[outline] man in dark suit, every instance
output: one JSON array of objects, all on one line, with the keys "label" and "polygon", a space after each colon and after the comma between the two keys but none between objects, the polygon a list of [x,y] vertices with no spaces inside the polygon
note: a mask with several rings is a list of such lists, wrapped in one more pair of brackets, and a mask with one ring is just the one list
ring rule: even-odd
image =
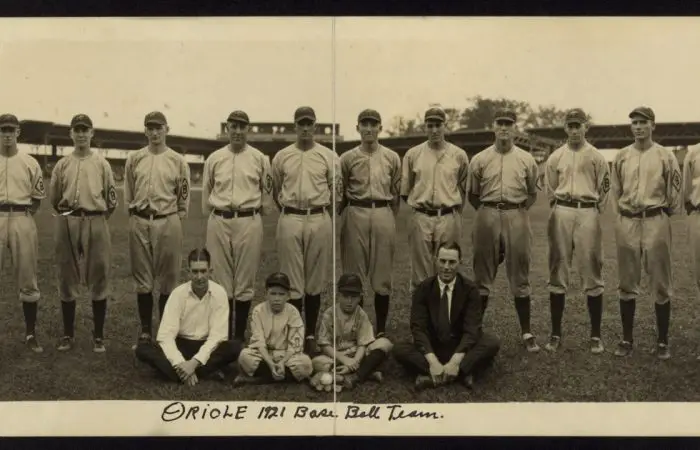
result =
[{"label": "man in dark suit", "polygon": [[437,262],[438,274],[423,281],[414,291],[411,312],[411,330],[413,337],[413,343],[403,343],[395,345],[393,352],[396,360],[408,371],[417,375],[416,388],[435,387],[460,379],[469,389],[473,386],[474,377],[492,362],[500,349],[500,340],[494,335],[482,331],[483,306],[478,286],[457,271],[462,255],[461,247],[455,242],[440,244],[437,254]]}]

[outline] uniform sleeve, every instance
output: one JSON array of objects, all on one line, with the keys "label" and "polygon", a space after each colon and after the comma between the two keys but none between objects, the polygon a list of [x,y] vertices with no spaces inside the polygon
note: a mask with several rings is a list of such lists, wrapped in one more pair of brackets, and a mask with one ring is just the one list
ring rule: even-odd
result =
[{"label": "uniform sleeve", "polygon": [[683,174],[683,182],[684,186],[683,193],[683,204],[685,205],[690,204],[694,206],[692,197],[693,191],[692,186],[694,169],[695,148],[697,147],[690,147],[687,152],[685,157],[683,166],[682,170]]},{"label": "uniform sleeve", "polygon": [[188,216],[190,200],[191,177],[189,164],[187,162],[184,157],[181,157],[180,164],[180,172],[178,178],[177,201],[178,215],[183,219]]},{"label": "uniform sleeve", "polygon": [[185,361],[184,357],[179,350],[176,344],[175,340],[179,332],[180,324],[181,297],[176,293],[179,291],[173,291],[167,301],[158,331],[157,338],[158,343],[171,365],[175,366]]},{"label": "uniform sleeve", "polygon": [[470,164],[467,180],[467,195],[479,197],[481,196],[481,159],[475,156],[472,160]]},{"label": "uniform sleeve", "polygon": [[395,216],[398,214],[400,206],[402,175],[401,159],[397,153],[392,153],[391,180],[391,193],[393,198],[392,203],[392,210]]},{"label": "uniform sleeve", "polygon": [[683,182],[680,167],[677,158],[673,152],[667,149],[667,170],[666,172],[667,178],[666,182],[667,186],[667,193],[668,211],[669,215],[675,215],[682,212],[683,202]]},{"label": "uniform sleeve", "polygon": [[217,296],[212,298],[214,304],[209,317],[209,334],[206,340],[194,357],[198,361],[203,365],[207,364],[211,354],[221,342],[224,342],[228,336],[228,324],[229,306],[225,293],[222,293]]},{"label": "uniform sleeve", "polygon": [[261,307],[255,307],[252,312],[250,322],[250,330],[251,334],[248,347],[255,349],[258,348],[266,348],[267,344],[265,336],[265,323],[268,319],[264,313]]},{"label": "uniform sleeve", "polygon": [[287,354],[297,354],[303,352],[304,336],[305,331],[303,322],[299,311],[294,307],[288,308],[289,314],[288,318],[287,345]]},{"label": "uniform sleeve", "polygon": [[596,161],[597,168],[596,172],[598,175],[597,183],[599,199],[598,204],[598,209],[601,213],[605,210],[610,196],[611,185],[610,172],[610,168],[606,160],[601,155]]},{"label": "uniform sleeve", "polygon": [[623,150],[621,150],[615,155],[610,172],[611,185],[610,198],[609,198],[612,208],[615,213],[619,213],[619,200],[622,195],[622,176]]},{"label": "uniform sleeve", "polygon": [[334,329],[332,312],[331,311],[333,307],[331,305],[323,314],[319,326],[317,338],[317,345],[320,347],[325,346],[329,346],[333,345],[334,341],[333,336],[333,327]]},{"label": "uniform sleeve", "polygon": [[124,170],[124,202],[125,208],[128,212],[131,202],[134,200],[135,184],[135,178],[133,157],[134,153],[129,153],[126,160]]},{"label": "uniform sleeve", "polygon": [[350,169],[350,164],[349,160],[350,158],[350,153],[346,153],[340,156],[340,169],[341,179],[343,186],[343,193],[342,197],[339,201],[339,205],[345,206],[348,199],[347,195],[345,191],[349,185]]},{"label": "uniform sleeve", "polygon": [[413,176],[413,157],[414,153],[411,149],[407,151],[403,158],[402,166],[401,183],[400,195],[403,197],[408,197],[412,190],[414,181]]},{"label": "uniform sleeve", "polygon": [[272,178],[273,192],[273,199],[276,205],[281,209],[281,205],[279,202],[279,198],[282,187],[283,181],[283,174],[281,164],[281,160],[280,151],[272,158],[271,167]]},{"label": "uniform sleeve", "polygon": [[30,173],[32,186],[31,197],[34,200],[41,200],[46,198],[46,192],[44,182],[43,173],[41,167],[38,162],[32,158],[31,175]]},{"label": "uniform sleeve", "polygon": [[375,339],[373,331],[372,325],[367,314],[361,310],[358,318],[359,322],[356,337],[356,342],[358,346],[363,346],[365,347],[372,343]]},{"label": "uniform sleeve", "polygon": [[334,203],[339,206],[342,202],[344,197],[344,186],[339,156],[331,150],[329,150],[330,155],[331,165],[328,171],[328,179],[329,189],[335,193]]},{"label": "uniform sleeve", "polygon": [[467,200],[468,183],[469,167],[469,159],[467,153],[460,148],[461,153],[459,158],[460,164],[458,171],[458,188],[462,197],[462,205],[465,205]]},{"label": "uniform sleeve", "polygon": [[52,207],[58,212],[58,206],[61,198],[62,192],[61,174],[63,165],[62,160],[59,160],[54,167],[51,173],[49,191],[49,199]]},{"label": "uniform sleeve", "polygon": [[273,183],[271,169],[271,164],[269,158],[265,155],[261,155],[260,159],[261,167],[260,185],[262,196],[262,206],[263,214],[266,215],[270,214],[274,209],[274,202]]},{"label": "uniform sleeve", "polygon": [[116,184],[114,178],[113,172],[110,163],[105,159],[103,159],[104,173],[104,191],[106,198],[107,209],[110,213],[114,211],[118,205],[118,199],[116,191]]},{"label": "uniform sleeve", "polygon": [[559,153],[554,153],[546,160],[544,170],[544,187],[547,198],[550,203],[555,200],[555,193],[558,187],[558,181],[559,183],[557,168],[559,156]]},{"label": "uniform sleeve", "polygon": [[534,158],[528,152],[526,160],[526,182],[528,193],[531,196],[536,195],[538,190],[537,186],[538,176],[538,167],[536,162]]},{"label": "uniform sleeve", "polygon": [[214,164],[211,155],[204,161],[203,172],[203,179],[201,199],[201,207],[202,213],[205,217],[209,216],[212,210],[209,204],[209,198],[213,189],[214,183],[215,182],[213,173],[214,171]]}]

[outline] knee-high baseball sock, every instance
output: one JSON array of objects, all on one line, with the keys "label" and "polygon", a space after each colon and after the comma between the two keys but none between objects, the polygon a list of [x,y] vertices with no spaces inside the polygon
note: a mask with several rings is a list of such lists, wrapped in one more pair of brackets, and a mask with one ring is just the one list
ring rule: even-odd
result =
[{"label": "knee-high baseball sock", "polygon": [[22,303],[24,316],[25,320],[26,330],[26,336],[35,335],[36,331],[35,330],[37,315],[37,311],[38,307],[37,302],[29,302],[23,301]]},{"label": "knee-high baseball sock", "polygon": [[377,370],[377,369],[387,356],[385,352],[379,349],[375,349],[367,354],[363,359],[356,373],[359,380],[364,381],[372,373]]},{"label": "knee-high baseball sock", "polygon": [[234,308],[235,303],[233,298],[228,298],[229,311],[228,316],[228,338],[230,341],[233,337],[234,331],[234,322],[233,324],[234,316]]},{"label": "knee-high baseball sock", "polygon": [[485,314],[486,308],[487,310],[489,300],[489,296],[487,295],[481,295],[482,305],[482,315]]},{"label": "knee-high baseball sock", "polygon": [[305,307],[305,325],[306,337],[311,337],[315,336],[316,328],[317,321],[320,309],[320,294],[314,295],[306,294],[305,297],[306,304]]},{"label": "knee-high baseball sock", "polygon": [[299,312],[301,314],[303,314],[303,298],[298,298],[300,299],[293,299],[289,300],[289,303],[295,307]]},{"label": "knee-high baseball sock", "polygon": [[137,304],[139,317],[141,328],[142,333],[146,333],[151,334],[152,330],[153,310],[153,302],[154,304],[152,293],[141,293],[137,294]]},{"label": "knee-high baseball sock", "polygon": [[634,319],[636,308],[636,299],[629,300],[620,300],[620,309],[621,319],[623,331],[623,340],[632,343],[633,341],[633,333]]},{"label": "knee-high baseball sock", "polygon": [[658,343],[668,344],[668,333],[669,329],[670,319],[671,305],[669,300],[667,303],[661,304],[655,303],[655,308],[657,324],[658,334]]},{"label": "knee-high baseball sock", "polygon": [[601,338],[602,307],[602,294],[597,296],[587,296],[588,311],[591,324],[591,338]]},{"label": "knee-high baseball sock", "polygon": [[235,329],[234,338],[240,340],[244,340],[244,334],[246,330],[251,303],[250,301],[236,301],[235,304]]},{"label": "knee-high baseball sock", "polygon": [[261,378],[265,380],[270,381],[274,379],[273,376],[272,372],[267,364],[263,361],[261,361],[258,366],[255,372],[254,371],[254,376],[257,377]]},{"label": "knee-high baseball sock", "polygon": [[63,318],[64,335],[70,337],[74,337],[74,327],[76,306],[76,302],[74,300],[70,301],[61,301],[62,318]]},{"label": "knee-high baseball sock", "polygon": [[160,294],[159,299],[159,317],[161,321],[163,316],[163,315],[166,304],[170,294]]},{"label": "knee-high baseball sock", "polygon": [[106,317],[107,299],[100,300],[92,300],[92,306],[94,322],[94,337],[100,339],[104,338],[104,326]]},{"label": "knee-high baseball sock", "polygon": [[565,294],[550,293],[550,304],[551,326],[551,332],[552,336],[561,337],[562,333],[562,321],[563,313],[565,306]]},{"label": "knee-high baseball sock", "polygon": [[389,295],[385,295],[375,294],[375,310],[377,326],[377,333],[381,333],[385,332],[389,309],[390,297]]},{"label": "knee-high baseball sock", "polygon": [[515,297],[515,306],[521,328],[522,334],[526,334],[530,333],[531,311],[531,300],[529,295],[524,297]]}]

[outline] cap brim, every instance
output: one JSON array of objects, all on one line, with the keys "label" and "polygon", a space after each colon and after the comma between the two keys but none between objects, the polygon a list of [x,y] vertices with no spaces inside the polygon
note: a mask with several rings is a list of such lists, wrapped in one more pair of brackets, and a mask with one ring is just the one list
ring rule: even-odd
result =
[{"label": "cap brim", "polygon": [[278,283],[272,282],[273,283],[269,283],[265,286],[268,288],[273,287],[277,287],[282,288],[289,291],[290,289],[291,291],[291,287],[283,284],[282,283]]},{"label": "cap brim", "polygon": [[144,125],[154,124],[161,125],[166,125],[166,122],[159,120],[147,120]]},{"label": "cap brim", "polygon": [[648,120],[652,120],[654,119],[647,114],[639,111],[632,111],[628,116],[630,119],[636,117],[636,116],[644,118]]},{"label": "cap brim", "polygon": [[582,124],[586,122],[585,119],[576,118],[572,118],[565,121],[566,124],[573,123],[575,123]]},{"label": "cap brim", "polygon": [[90,128],[92,128],[92,124],[86,122],[80,121],[75,123],[72,126],[73,128],[77,126],[84,126]]},{"label": "cap brim", "polygon": [[497,117],[493,120],[498,121],[507,121],[513,123],[515,123],[515,121],[513,118],[509,117]]},{"label": "cap brim", "polygon": [[432,120],[441,121],[439,122],[444,122],[445,120],[446,119],[441,116],[435,115],[425,116],[425,121]]},{"label": "cap brim", "polygon": [[358,118],[358,122],[367,121],[372,121],[376,123],[381,123],[381,119],[371,116],[365,116],[367,117],[362,117]]},{"label": "cap brim", "polygon": [[311,120],[315,122],[316,120],[317,119],[313,116],[309,115],[303,115],[298,117],[297,117],[295,121],[295,122],[299,123],[298,122],[305,119]]},{"label": "cap brim", "polygon": [[362,294],[362,292],[363,291],[352,288],[342,288],[338,289],[338,292],[345,294]]},{"label": "cap brim", "polygon": [[8,127],[19,128],[19,125],[13,122],[7,122],[5,123],[0,123],[0,127]]},{"label": "cap brim", "polygon": [[249,121],[245,119],[241,118],[230,118],[226,121],[229,123],[236,122],[246,124],[246,125],[249,124]]}]

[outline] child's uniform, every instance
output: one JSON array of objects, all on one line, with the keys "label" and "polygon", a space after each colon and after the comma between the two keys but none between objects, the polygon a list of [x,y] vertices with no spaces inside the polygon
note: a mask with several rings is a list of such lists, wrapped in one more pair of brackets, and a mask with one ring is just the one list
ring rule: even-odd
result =
[{"label": "child's uniform", "polygon": [[303,353],[304,337],[304,324],[298,310],[290,304],[286,303],[282,312],[278,314],[273,313],[269,304],[266,300],[254,308],[251,315],[250,324],[251,337],[248,346],[241,351],[238,362],[241,370],[248,376],[253,376],[261,363],[265,364],[258,348],[266,347],[272,360],[276,363],[283,359],[289,352],[292,356],[287,360],[285,365],[298,382],[309,377],[312,372],[312,365],[310,357]]},{"label": "child's uniform", "polygon": [[[323,314],[317,338],[318,347],[329,346],[335,347],[336,353],[353,358],[360,346],[366,347],[366,352],[358,370],[366,376],[373,372],[381,364],[393,347],[392,342],[383,337],[375,339],[372,325],[365,311],[358,306],[352,314],[348,315],[341,310],[340,305],[335,305],[335,327],[334,323],[334,306],[329,307]],[[334,365],[333,358],[326,355],[319,355],[312,360],[314,372],[329,372]],[[378,349],[381,353],[377,352],[371,359],[367,357]],[[339,362],[336,367],[343,366]]]}]

